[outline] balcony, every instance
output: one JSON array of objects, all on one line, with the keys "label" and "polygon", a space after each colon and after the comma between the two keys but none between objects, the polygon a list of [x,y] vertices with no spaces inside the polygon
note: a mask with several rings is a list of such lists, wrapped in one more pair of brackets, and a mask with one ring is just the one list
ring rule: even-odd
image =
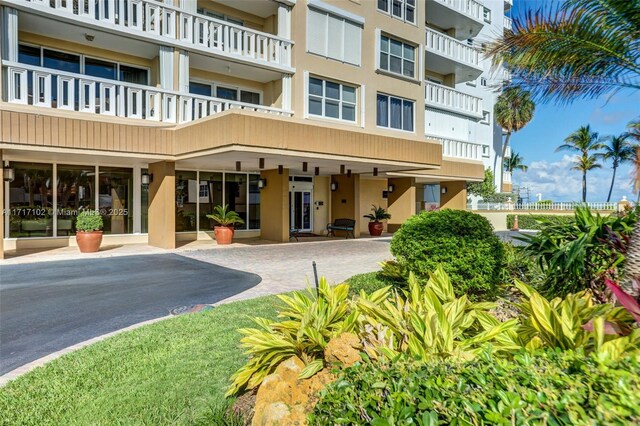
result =
[{"label": "balcony", "polygon": [[512,25],[512,20],[510,17],[504,16],[503,19],[503,26],[505,30],[512,30],[513,24]]},{"label": "balcony", "polygon": [[455,83],[460,83],[474,80],[482,74],[482,68],[480,65],[480,53],[475,48],[448,36],[428,28],[426,30],[426,47],[425,64],[426,68],[441,74],[455,74]]},{"label": "balcony", "polygon": [[292,41],[277,36],[254,30],[207,16],[187,12],[177,7],[150,0],[107,0],[103,1],[85,0],[3,0],[4,3],[29,13],[44,16],[48,18],[55,17],[62,21],[78,25],[88,25],[112,34],[114,33],[157,44],[165,43],[196,52],[287,72],[291,72],[291,57]]},{"label": "balcony", "polygon": [[468,160],[482,161],[482,157],[483,145],[471,142],[433,136],[427,134],[426,137],[429,139],[435,140],[441,143],[443,151],[442,152],[443,157]]},{"label": "balcony", "polygon": [[80,112],[105,116],[127,118],[166,123],[185,123],[233,109],[240,109],[281,116],[291,116],[292,112],[287,110],[211,97],[183,93],[119,81],[97,78],[81,74],[75,74],[39,67],[4,61],[3,71],[7,79],[7,102],[45,108]]},{"label": "balcony", "polygon": [[427,106],[445,110],[479,119],[483,118],[482,105],[482,99],[462,92],[449,87],[427,81],[425,84],[425,101]]},{"label": "balcony", "polygon": [[454,28],[456,37],[460,39],[465,39],[476,36],[482,29],[485,23],[483,15],[484,7],[480,2],[473,0],[427,0],[425,5],[426,9],[426,21],[436,27],[448,29]]}]

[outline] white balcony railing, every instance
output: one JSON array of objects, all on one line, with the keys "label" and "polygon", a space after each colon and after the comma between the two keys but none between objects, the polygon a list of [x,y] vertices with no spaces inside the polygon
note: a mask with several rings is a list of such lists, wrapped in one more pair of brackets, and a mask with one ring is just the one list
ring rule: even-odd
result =
[{"label": "white balcony railing", "polygon": [[77,74],[5,61],[3,69],[7,80],[7,101],[11,103],[117,117],[130,118],[169,123],[184,123],[216,114],[231,109],[241,109],[282,116],[292,116],[292,111],[223,99],[178,92],[147,86]]},{"label": "white balcony railing", "polygon": [[541,202],[519,203],[514,202],[496,203],[492,203],[481,201],[475,205],[471,204],[467,206],[473,210],[501,210],[512,211],[510,210],[531,212],[536,211],[573,211],[578,207],[585,206],[592,210],[601,211],[616,211],[618,208],[618,202],[589,202],[585,203],[573,202]]},{"label": "white balcony railing", "polygon": [[504,16],[503,19],[503,25],[505,30],[512,30],[513,24],[512,25],[512,20],[510,17]]},{"label": "white balcony railing", "polygon": [[446,35],[427,28],[426,31],[426,49],[448,58],[452,60],[478,68],[480,67],[480,53],[475,48]]},{"label": "white balcony railing", "polygon": [[479,21],[483,21],[483,12],[484,8],[480,2],[473,0],[435,0],[444,4],[450,8]]},{"label": "white balcony railing", "polygon": [[480,118],[483,116],[482,109],[482,99],[465,93],[446,86],[426,81],[425,84],[425,101],[428,106],[432,106],[437,108],[441,108],[465,115],[471,115]]},{"label": "white balcony railing", "polygon": [[192,45],[196,48],[203,49],[241,58],[246,60],[261,61],[274,65],[290,67],[292,41],[274,35],[258,31],[203,15],[190,13],[174,6],[152,0],[15,0],[11,1],[15,3],[28,3],[33,10],[53,10],[64,15],[72,15],[81,21],[92,22],[114,29],[120,29],[130,33],[136,33],[152,37],[167,38]]},{"label": "white balcony railing", "polygon": [[441,142],[443,149],[443,156],[446,157],[471,160],[481,161],[482,157],[482,145],[471,142],[452,139],[429,135],[427,134],[427,138]]}]

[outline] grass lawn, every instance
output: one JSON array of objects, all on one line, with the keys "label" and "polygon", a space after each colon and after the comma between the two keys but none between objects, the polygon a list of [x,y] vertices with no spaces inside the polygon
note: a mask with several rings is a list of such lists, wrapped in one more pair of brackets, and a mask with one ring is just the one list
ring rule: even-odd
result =
[{"label": "grass lawn", "polygon": [[118,335],[58,359],[19,378],[0,389],[0,425],[45,424],[65,425],[76,424],[109,425],[118,424],[211,424],[212,409],[223,404],[229,376],[246,361],[239,347],[240,334],[235,329],[252,325],[249,315],[275,318],[278,299],[272,296],[220,305],[210,312],[181,316]]}]

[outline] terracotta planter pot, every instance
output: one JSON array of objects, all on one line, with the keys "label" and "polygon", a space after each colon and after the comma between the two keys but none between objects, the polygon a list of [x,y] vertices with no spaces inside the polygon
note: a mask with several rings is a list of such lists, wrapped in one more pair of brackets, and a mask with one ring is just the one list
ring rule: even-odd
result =
[{"label": "terracotta planter pot", "polygon": [[384,229],[384,227],[383,223],[378,221],[373,221],[375,222],[369,222],[368,226],[369,232],[371,236],[381,236],[382,233]]},{"label": "terracotta planter pot", "polygon": [[234,233],[234,227],[230,226],[214,226],[214,231],[216,242],[220,245],[224,245],[231,244],[233,239]]},{"label": "terracotta planter pot", "polygon": [[79,248],[82,253],[89,253],[98,252],[100,247],[103,236],[103,231],[92,231],[88,232],[78,231],[76,234],[76,240]]}]

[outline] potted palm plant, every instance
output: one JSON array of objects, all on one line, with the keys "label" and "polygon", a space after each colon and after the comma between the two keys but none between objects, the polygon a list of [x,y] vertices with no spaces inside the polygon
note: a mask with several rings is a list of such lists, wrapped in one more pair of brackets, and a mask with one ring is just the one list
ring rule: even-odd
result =
[{"label": "potted palm plant", "polygon": [[369,232],[371,236],[379,236],[382,234],[384,227],[383,223],[381,221],[390,219],[391,215],[382,206],[378,206],[372,205],[372,213],[364,216],[364,217],[369,219],[370,221],[368,225]]},{"label": "potted palm plant", "polygon": [[81,252],[84,253],[88,253],[97,252],[100,247],[103,235],[103,219],[99,212],[94,210],[83,210],[78,215],[76,222],[76,241]]},{"label": "potted palm plant", "polygon": [[214,233],[217,244],[223,245],[224,244],[231,244],[234,234],[234,226],[237,224],[244,224],[244,222],[237,213],[228,209],[228,205],[223,206],[219,205],[214,207],[212,214],[207,215],[207,218],[211,219],[219,225],[214,226]]}]

